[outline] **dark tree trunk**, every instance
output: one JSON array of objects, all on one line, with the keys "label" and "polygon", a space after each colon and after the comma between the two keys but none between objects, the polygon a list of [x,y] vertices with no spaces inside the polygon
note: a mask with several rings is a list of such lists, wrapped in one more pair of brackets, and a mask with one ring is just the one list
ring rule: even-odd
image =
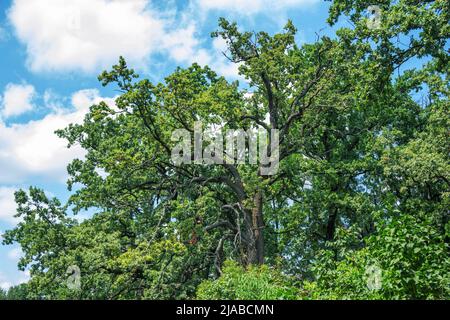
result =
[{"label": "dark tree trunk", "polygon": [[242,261],[244,265],[251,265],[249,264],[259,265],[264,263],[264,243],[263,230],[264,226],[262,209],[263,205],[262,192],[258,191],[254,196],[252,200],[252,208],[246,210],[244,218],[244,225],[242,231],[243,246]]},{"label": "dark tree trunk", "polygon": [[256,254],[255,259],[256,264],[264,264],[264,243],[263,230],[264,226],[263,215],[263,201],[262,192],[258,191],[254,197],[254,205],[252,209],[252,224],[254,237]]},{"label": "dark tree trunk", "polygon": [[326,238],[327,241],[333,241],[334,237],[335,230],[336,226],[337,212],[337,208],[333,206],[330,212],[327,223]]}]

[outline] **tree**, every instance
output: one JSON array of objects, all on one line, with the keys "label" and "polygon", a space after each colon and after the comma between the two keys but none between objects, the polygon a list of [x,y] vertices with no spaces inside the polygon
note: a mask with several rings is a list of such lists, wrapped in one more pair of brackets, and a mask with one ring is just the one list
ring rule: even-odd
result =
[{"label": "tree", "polygon": [[0,300],[6,300],[7,295],[5,291],[2,289],[0,289]]},{"label": "tree", "polygon": [[[445,47],[448,36],[448,4],[436,0],[413,5],[408,1],[385,2],[379,28],[370,29],[363,15],[368,3],[360,1],[333,1],[329,21],[334,24],[342,14],[348,15],[355,28],[338,30],[335,38],[321,37],[315,43],[298,46],[295,42],[296,29],[290,20],[282,32],[274,35],[263,32],[240,32],[236,24],[223,19],[212,36],[224,39],[229,49],[224,53],[249,83],[245,86],[228,81],[209,68],[194,64],[186,69],[178,68],[161,83],[154,84],[146,79],[141,80],[121,57],[112,70],[101,73],[99,79],[104,86],[114,84],[121,93],[113,107],[101,102],[91,107],[82,124],[72,124],[56,133],[72,146],[79,143],[87,152],[85,159],[76,159],[68,165],[70,198],[65,206],[36,188],[17,192],[18,215],[24,220],[5,234],[5,244],[18,242],[25,253],[18,266],[30,268],[29,296],[34,298],[125,299],[155,298],[170,299],[210,295],[217,297],[228,281],[241,281],[239,275],[267,289],[270,297],[293,297],[292,291],[269,286],[266,279],[282,277],[281,286],[290,281],[306,290],[304,297],[350,298],[354,289],[361,297],[384,298],[447,298],[449,292],[444,290],[443,271],[448,263],[449,220],[448,213],[449,178],[448,155],[448,56]],[[174,164],[171,154],[180,141],[172,138],[174,130],[185,129],[194,138],[194,129],[200,120],[204,129],[279,130],[279,148],[267,148],[279,154],[278,170],[267,175],[267,164],[222,163],[214,165],[195,163]],[[367,292],[363,273],[369,260],[377,256],[383,259],[379,262],[389,275],[390,287],[379,293]],[[71,265],[80,267],[81,287],[74,289],[67,285],[67,270]],[[406,251],[391,252],[392,248],[407,246],[410,241],[417,241],[419,262]],[[69,217],[69,212],[77,213],[84,209],[95,209],[94,217],[81,222]],[[405,265],[393,263],[396,258],[413,264],[421,279],[412,283]],[[408,70],[404,63],[414,59],[425,59],[421,66]],[[251,297],[245,286],[234,297]],[[405,47],[394,39],[412,36]],[[231,259],[240,262],[223,268],[223,261]],[[275,136],[269,135],[265,140],[269,146]],[[436,239],[429,239],[426,232],[434,232]],[[397,233],[400,221],[407,226]],[[323,257],[323,266],[317,265],[318,257]],[[297,276],[293,281],[282,273]],[[269,278],[257,278],[259,271]],[[273,271],[262,263],[279,268]],[[202,148],[212,142],[204,139]],[[393,231],[397,238],[388,235]]]},{"label": "tree", "polygon": [[5,294],[5,300],[25,300],[29,299],[29,291],[28,286],[25,282],[21,284],[10,287],[6,293]]}]

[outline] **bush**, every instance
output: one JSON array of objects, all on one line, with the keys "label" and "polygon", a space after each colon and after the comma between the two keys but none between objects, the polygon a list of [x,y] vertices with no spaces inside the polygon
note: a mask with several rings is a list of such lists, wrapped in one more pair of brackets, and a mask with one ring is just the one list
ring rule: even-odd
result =
[{"label": "bush", "polygon": [[[370,237],[365,248],[347,253],[344,259],[336,263],[332,259],[332,254],[328,251],[324,252],[315,269],[317,280],[305,284],[301,295],[305,298],[316,299],[450,299],[450,291],[449,272],[450,268],[449,247],[440,234],[428,219],[409,216],[405,216],[386,224],[377,234]],[[370,285],[374,269],[380,271],[379,288]]]},{"label": "bush", "polygon": [[226,261],[224,265],[222,274],[217,280],[208,280],[201,283],[197,291],[197,299],[206,300],[270,300],[297,299],[298,289],[294,286],[295,280],[284,275],[277,270],[266,265],[260,266],[250,266],[247,270],[233,261]]}]

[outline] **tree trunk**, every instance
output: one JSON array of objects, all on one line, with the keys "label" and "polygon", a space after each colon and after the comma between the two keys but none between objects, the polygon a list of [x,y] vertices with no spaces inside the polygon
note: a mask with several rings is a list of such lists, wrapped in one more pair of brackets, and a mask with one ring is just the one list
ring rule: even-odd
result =
[{"label": "tree trunk", "polygon": [[264,263],[264,244],[263,231],[264,225],[262,207],[263,202],[262,191],[257,191],[252,200],[252,209],[246,209],[242,236],[244,241],[242,260],[243,265],[251,265],[249,264],[259,265]]},{"label": "tree trunk", "polygon": [[264,263],[264,245],[263,230],[264,226],[262,206],[263,204],[263,199],[262,192],[258,191],[254,197],[254,205],[252,211],[252,225],[254,237],[256,254],[255,259],[255,263],[260,265]]},{"label": "tree trunk", "polygon": [[337,212],[337,208],[333,206],[332,207],[330,211],[327,223],[326,232],[326,240],[329,241],[333,241],[334,237],[335,230],[336,226]]}]

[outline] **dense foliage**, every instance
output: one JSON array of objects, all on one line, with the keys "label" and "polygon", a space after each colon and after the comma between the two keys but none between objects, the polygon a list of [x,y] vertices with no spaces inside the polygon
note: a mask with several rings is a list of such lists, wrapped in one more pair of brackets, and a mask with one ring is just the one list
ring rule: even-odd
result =
[{"label": "dense foliage", "polygon": [[[316,267],[317,281],[305,284],[304,296],[308,298],[321,299],[427,299],[444,299],[450,296],[448,247],[437,230],[432,225],[426,217],[422,219],[409,216],[403,216],[382,227],[379,233],[368,238],[366,247],[355,252],[351,251],[345,254],[342,260],[336,261],[324,253]],[[377,290],[371,290],[370,281],[376,280],[371,278],[370,267],[380,269],[380,284]]]},{"label": "dense foliage", "polygon": [[269,268],[267,265],[257,266],[249,266],[247,270],[243,267],[234,262],[226,261],[223,267],[222,275],[216,281],[210,280],[205,281],[198,287],[197,298],[207,300],[211,299],[216,300],[268,300],[279,299],[290,300],[297,299],[299,287],[296,283],[295,278],[291,278],[281,274],[278,270]]},{"label": "dense foliage", "polygon": [[[314,43],[298,46],[295,42],[296,29],[290,20],[280,34],[270,35],[265,32],[241,32],[236,24],[222,18],[213,36],[223,38],[228,46],[227,55],[249,84],[229,82],[209,68],[195,64],[185,69],[179,68],[162,82],[155,84],[146,79],[141,80],[122,58],[112,70],[103,72],[98,78],[104,86],[114,84],[121,93],[113,107],[101,102],[91,107],[82,124],[74,124],[56,133],[72,146],[79,143],[87,152],[86,157],[70,162],[68,187],[72,194],[67,205],[49,198],[38,187],[15,193],[21,223],[4,234],[4,244],[19,243],[24,253],[18,268],[30,268],[31,280],[18,290],[35,299],[193,299],[450,299],[449,220],[450,143],[448,42],[450,30],[448,1],[378,1],[383,14],[378,28],[368,28],[366,9],[372,2],[335,0],[331,5],[329,23],[334,24],[344,15],[354,27],[338,29],[334,38],[322,37]],[[183,128],[191,132],[199,119],[207,129],[221,125],[224,129],[253,128],[279,129],[280,135],[280,165],[276,175],[263,175],[261,165],[235,164],[206,165],[196,164],[173,165],[170,153],[177,142],[171,139],[172,131]],[[81,272],[81,288],[74,289],[67,285],[67,267],[77,265]],[[95,210],[93,217],[80,222],[70,216],[84,209]]]}]

